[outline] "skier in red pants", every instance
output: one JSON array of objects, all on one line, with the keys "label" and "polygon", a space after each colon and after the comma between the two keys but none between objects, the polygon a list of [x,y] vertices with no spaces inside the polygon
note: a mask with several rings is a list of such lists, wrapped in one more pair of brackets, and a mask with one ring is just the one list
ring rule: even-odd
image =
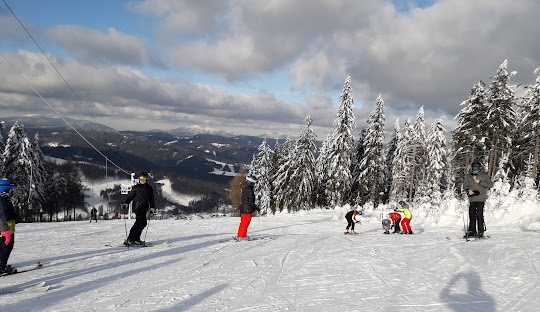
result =
[{"label": "skier in red pants", "polygon": [[257,207],[255,203],[254,184],[257,180],[253,177],[250,176],[246,178],[247,184],[242,190],[241,200],[241,204],[239,208],[241,216],[241,219],[237,235],[235,238],[237,241],[249,239],[247,235],[247,231],[252,218],[252,214],[256,211],[260,212],[260,208]]},{"label": "skier in red pants", "polygon": [[413,234],[413,232],[410,226],[410,222],[412,218],[412,215],[409,209],[408,204],[404,201],[399,201],[399,206],[402,208],[398,208],[395,210],[404,214],[404,216],[401,221],[401,227],[402,231],[401,234]]}]

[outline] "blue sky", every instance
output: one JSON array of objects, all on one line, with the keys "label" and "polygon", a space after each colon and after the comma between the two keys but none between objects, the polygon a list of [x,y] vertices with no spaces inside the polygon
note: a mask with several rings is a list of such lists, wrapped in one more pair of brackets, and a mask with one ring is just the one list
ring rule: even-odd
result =
[{"label": "blue sky", "polygon": [[120,130],[145,130],[197,126],[238,133],[274,136],[281,134],[297,136],[307,114],[314,117],[313,127],[321,140],[330,132],[345,78],[351,76],[358,132],[363,128],[379,93],[385,102],[387,131],[391,131],[396,120],[414,119],[419,109],[424,108],[427,126],[436,118],[446,115],[448,128],[453,127],[453,119],[461,108],[460,103],[468,97],[472,86],[479,80],[489,82],[501,63],[508,58],[508,70],[519,72],[512,82],[528,85],[535,81],[533,72],[540,64],[540,45],[533,39],[540,24],[534,13],[540,11],[540,4],[535,0],[467,1],[458,0],[400,1],[396,0],[334,1],[313,0],[287,1],[216,0],[212,1],[163,0],[113,1],[23,0],[3,0],[0,4],[0,51],[7,61],[0,57],[0,116],[37,115],[56,115],[17,75],[22,74],[62,115],[73,118],[92,119],[6,7],[6,2],[31,33],[98,122]]}]

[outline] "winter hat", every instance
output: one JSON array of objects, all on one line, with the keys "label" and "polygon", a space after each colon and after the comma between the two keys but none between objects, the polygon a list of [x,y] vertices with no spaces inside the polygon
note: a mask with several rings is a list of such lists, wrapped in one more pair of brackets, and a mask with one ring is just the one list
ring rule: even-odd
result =
[{"label": "winter hat", "polygon": [[475,175],[480,173],[480,171],[481,167],[482,167],[480,162],[476,161],[474,161],[471,165],[472,173]]},{"label": "winter hat", "polygon": [[8,191],[15,188],[15,185],[11,183],[11,180],[6,178],[2,178],[1,180],[0,178],[0,193]]}]

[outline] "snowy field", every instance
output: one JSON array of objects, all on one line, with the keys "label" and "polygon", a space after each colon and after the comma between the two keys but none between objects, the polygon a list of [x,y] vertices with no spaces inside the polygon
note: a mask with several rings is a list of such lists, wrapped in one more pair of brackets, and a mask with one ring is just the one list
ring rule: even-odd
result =
[{"label": "snowy field", "polygon": [[[0,311],[322,311],[483,311],[538,311],[540,302],[540,228],[537,217],[511,225],[498,223],[488,218],[488,239],[468,243],[461,239],[463,228],[461,215],[446,216],[445,226],[411,223],[416,235],[384,235],[375,212],[356,228],[360,235],[342,235],[346,224],[342,217],[343,209],[285,214],[261,218],[254,217],[248,235],[265,238],[248,242],[221,242],[235,234],[240,218],[230,217],[192,220],[151,220],[146,240],[162,245],[144,248],[115,247],[125,238],[125,225],[130,228],[134,220],[123,220],[22,224],[17,226],[16,243],[10,262],[14,266],[26,266],[38,260],[45,264],[42,269],[0,278]],[[32,286],[44,281],[51,287],[48,291],[37,291]]]}]

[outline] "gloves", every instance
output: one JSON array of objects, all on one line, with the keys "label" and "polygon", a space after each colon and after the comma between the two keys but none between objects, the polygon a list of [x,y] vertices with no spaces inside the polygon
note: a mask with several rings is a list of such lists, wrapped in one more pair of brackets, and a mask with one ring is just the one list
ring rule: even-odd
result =
[{"label": "gloves", "polygon": [[12,233],[10,229],[6,230],[8,231],[0,232],[0,233],[5,239],[4,243],[5,243],[6,246],[10,243],[11,239],[11,233]]},{"label": "gloves", "polygon": [[125,203],[122,203],[121,205],[121,209],[124,211],[126,211],[128,209],[129,205]]}]

